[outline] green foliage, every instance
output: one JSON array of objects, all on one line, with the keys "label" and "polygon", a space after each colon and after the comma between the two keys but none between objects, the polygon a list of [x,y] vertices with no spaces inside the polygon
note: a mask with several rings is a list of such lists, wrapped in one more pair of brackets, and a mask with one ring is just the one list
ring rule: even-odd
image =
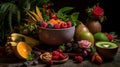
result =
[{"label": "green foliage", "polygon": [[34,59],[34,53],[33,55],[31,51],[30,53],[29,51],[27,60],[30,61]]},{"label": "green foliage", "polygon": [[80,21],[78,20],[79,12],[75,12],[70,15],[70,11],[74,10],[73,9],[73,7],[65,7],[61,8],[58,12],[58,18],[62,19],[64,21],[72,21],[74,25],[74,26],[78,25]]},{"label": "green foliage", "polygon": [[76,12],[72,13],[70,17],[72,22],[73,22],[74,26],[78,25],[80,21],[78,20],[79,12]]},{"label": "green foliage", "polygon": [[62,19],[64,21],[68,21],[69,19],[69,15],[67,15],[71,10],[72,12],[73,7],[64,7],[59,10],[57,15],[59,19]]}]

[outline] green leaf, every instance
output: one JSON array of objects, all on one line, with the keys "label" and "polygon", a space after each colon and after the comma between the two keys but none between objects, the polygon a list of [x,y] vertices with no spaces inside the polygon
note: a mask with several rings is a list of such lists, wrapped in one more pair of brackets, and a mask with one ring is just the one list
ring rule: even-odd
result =
[{"label": "green leaf", "polygon": [[79,23],[78,16],[79,16],[79,12],[76,12],[72,13],[71,17],[70,15],[71,20],[75,26]]},{"label": "green leaf", "polygon": [[30,61],[34,59],[34,53],[33,55],[30,51],[28,54],[28,56],[27,60]]},{"label": "green leaf", "polygon": [[9,6],[10,8],[10,3],[3,3],[2,5],[1,3],[1,7],[0,10],[4,12],[8,11]]},{"label": "green leaf", "polygon": [[72,7],[64,7],[59,10],[57,15],[59,19],[62,19],[64,21],[70,20],[68,19],[69,17],[69,15],[66,15],[74,8]]},{"label": "green leaf", "polygon": [[12,14],[13,13],[9,12],[8,19],[10,30],[11,33],[13,31],[12,22]]}]

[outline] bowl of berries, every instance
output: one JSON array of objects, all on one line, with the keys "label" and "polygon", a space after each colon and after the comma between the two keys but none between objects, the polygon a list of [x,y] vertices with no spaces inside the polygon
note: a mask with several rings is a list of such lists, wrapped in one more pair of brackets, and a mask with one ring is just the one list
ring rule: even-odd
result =
[{"label": "bowl of berries", "polygon": [[71,21],[67,21],[67,22],[59,20],[60,19],[51,19],[50,21],[46,22],[41,22],[41,23],[38,28],[38,33],[40,41],[41,41],[46,44],[49,45],[58,45],[71,41],[73,38],[75,29],[75,25],[74,27]]}]

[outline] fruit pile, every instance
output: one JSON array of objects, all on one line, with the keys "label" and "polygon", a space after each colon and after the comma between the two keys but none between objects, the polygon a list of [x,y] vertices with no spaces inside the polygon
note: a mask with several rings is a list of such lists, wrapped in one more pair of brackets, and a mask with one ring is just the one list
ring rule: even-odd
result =
[{"label": "fruit pile", "polygon": [[57,29],[67,28],[72,27],[72,22],[70,21],[64,22],[66,21],[62,21],[59,19],[50,19],[50,21],[46,22],[39,22],[35,23],[37,24],[37,26],[44,28]]},{"label": "fruit pile", "polygon": [[59,50],[55,50],[51,52],[44,52],[44,53],[40,55],[40,59],[44,62],[45,62],[50,65],[52,65],[54,63],[62,63],[67,61],[68,60],[68,56],[62,52],[58,51]]},{"label": "fruit pile", "polygon": [[[28,17],[27,22],[32,23],[34,23],[39,27],[45,28],[58,29],[68,28],[73,26],[78,22],[80,21],[77,19],[79,14],[78,12],[75,12],[70,15],[70,14],[67,13],[69,12],[74,8],[70,7],[65,7],[61,8],[58,12],[52,11],[54,12],[50,11],[49,13],[47,12],[40,12],[43,10],[40,10],[36,5],[36,12],[35,12],[28,10],[27,13]],[[50,10],[52,10],[51,8]]]}]

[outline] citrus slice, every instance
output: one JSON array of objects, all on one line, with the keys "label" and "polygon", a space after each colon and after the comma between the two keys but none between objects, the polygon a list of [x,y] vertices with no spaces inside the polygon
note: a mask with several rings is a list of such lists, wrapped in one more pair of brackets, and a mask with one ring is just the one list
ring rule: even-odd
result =
[{"label": "citrus slice", "polygon": [[17,56],[18,57],[23,59],[27,59],[28,57],[29,52],[33,51],[32,50],[32,48],[24,42],[19,42],[16,47],[16,52],[15,52]]}]

